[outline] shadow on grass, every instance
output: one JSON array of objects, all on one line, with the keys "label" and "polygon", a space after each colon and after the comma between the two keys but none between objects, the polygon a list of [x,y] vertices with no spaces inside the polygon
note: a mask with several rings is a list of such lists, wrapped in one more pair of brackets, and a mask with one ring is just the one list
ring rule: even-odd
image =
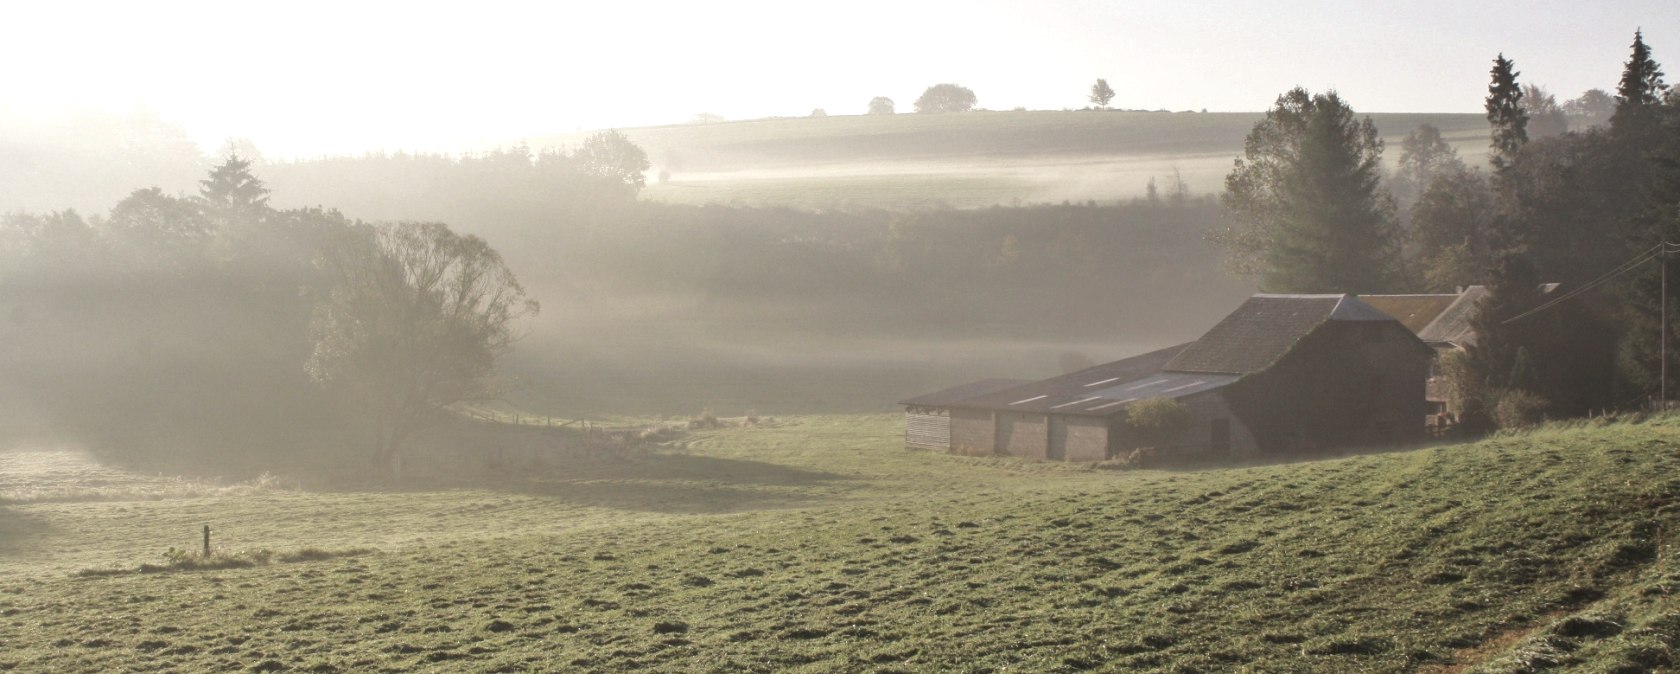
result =
[{"label": "shadow on grass", "polygon": [[769,490],[720,484],[648,481],[579,481],[532,483],[520,486],[512,491],[580,506],[672,514],[715,514],[791,508],[812,504],[823,499],[822,494]]},{"label": "shadow on grass", "polygon": [[562,465],[547,470],[548,476],[566,480],[599,480],[626,479],[660,481],[680,480],[718,482],[727,484],[775,487],[801,487],[822,485],[853,479],[838,474],[751,460],[681,454],[649,454],[618,461],[581,464],[571,467]]},{"label": "shadow on grass", "polygon": [[558,468],[524,481],[489,486],[584,506],[669,513],[720,513],[795,507],[830,498],[852,478],[830,473],[749,460],[687,455],[651,455],[618,462],[582,466],[572,469]]},{"label": "shadow on grass", "polygon": [[433,465],[410,473],[398,484],[381,475],[344,476],[308,486],[307,491],[326,493],[420,493],[459,489],[475,489],[543,498],[578,506],[676,514],[700,514],[790,508],[843,497],[857,481],[844,475],[750,460],[677,454],[650,454],[621,459],[548,464],[544,467],[508,467],[496,472],[485,472],[466,467],[451,472],[447,466]]},{"label": "shadow on grass", "polygon": [[16,555],[32,548],[35,540],[50,533],[51,527],[37,518],[19,512],[9,507],[0,505],[0,556]]}]

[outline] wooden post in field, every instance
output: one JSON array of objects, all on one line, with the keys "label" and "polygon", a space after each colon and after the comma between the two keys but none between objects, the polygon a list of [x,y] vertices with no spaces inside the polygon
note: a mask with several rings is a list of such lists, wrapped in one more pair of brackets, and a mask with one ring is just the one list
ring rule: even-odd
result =
[{"label": "wooden post in field", "polygon": [[206,558],[211,557],[211,550],[210,539],[211,531],[210,526],[207,524],[203,526],[203,541],[202,556]]}]

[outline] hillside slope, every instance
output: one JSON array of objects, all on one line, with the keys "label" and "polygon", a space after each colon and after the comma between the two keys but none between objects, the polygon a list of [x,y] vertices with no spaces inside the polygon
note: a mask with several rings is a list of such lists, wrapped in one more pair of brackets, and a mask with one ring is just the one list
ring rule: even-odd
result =
[{"label": "hillside slope", "polygon": [[[647,150],[653,165],[645,197],[677,203],[723,203],[815,207],[978,207],[1010,203],[1107,200],[1142,196],[1151,177],[1164,192],[1177,176],[1195,193],[1216,193],[1260,113],[1186,113],[1111,111],[1016,111],[931,115],[851,116],[771,119],[624,129],[626,135]],[[1478,166],[1485,158],[1487,123],[1480,114],[1370,114],[1389,145],[1388,162],[1398,159],[1398,140],[1424,122],[1438,127],[1466,161]],[[533,146],[577,146],[587,134],[564,134],[528,139]],[[667,183],[651,179],[662,171],[670,173]]]},{"label": "hillside slope", "polygon": [[[1304,463],[1209,471],[1111,473],[1074,467],[907,452],[896,445],[896,417],[804,418],[767,427],[706,431],[680,450],[540,474],[494,489],[388,492],[268,492],[147,501],[14,500],[0,507],[0,530],[26,533],[0,547],[0,671],[629,671],[1295,671],[1646,671],[1679,667],[1680,573],[1664,536],[1679,524],[1680,419],[1594,428],[1555,429],[1468,445]],[[71,577],[81,565],[132,567],[171,543],[192,541],[202,521],[213,521],[241,544],[271,548],[377,546],[383,553],[216,571]]]}]

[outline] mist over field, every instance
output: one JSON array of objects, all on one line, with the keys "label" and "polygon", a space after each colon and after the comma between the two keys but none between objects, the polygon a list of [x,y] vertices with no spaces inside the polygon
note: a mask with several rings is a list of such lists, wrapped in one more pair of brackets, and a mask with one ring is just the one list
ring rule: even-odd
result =
[{"label": "mist over field", "polygon": [[28,3],[0,9],[0,61],[13,65],[0,92],[0,672],[1054,672],[1680,672],[1679,423],[1671,374],[1680,316],[1680,94],[1659,63],[1679,41],[1680,5],[1646,0],[1524,8],[1477,4],[960,2],[490,3],[452,8],[302,1],[274,7]]},{"label": "mist over field", "polygon": [[[911,114],[870,122],[861,131],[821,119],[728,123],[735,130],[720,138],[711,125],[629,131],[654,143],[652,174],[684,166],[664,183],[652,180],[640,201],[606,199],[567,186],[567,178],[541,169],[543,147],[576,147],[579,137],[547,138],[456,158],[400,154],[252,163],[276,207],[328,206],[353,219],[440,221],[493,242],[544,311],[524,326],[507,371],[522,381],[509,397],[550,407],[542,412],[587,414],[879,410],[908,395],[988,371],[1027,376],[1055,373],[1068,354],[1104,361],[1182,340],[1244,295],[1243,284],[1218,272],[1217,252],[1202,238],[1222,217],[1207,194],[1251,117],[1237,115],[1209,139],[1197,115],[1059,113],[1074,120],[1074,131],[1047,113],[994,113],[1004,126],[978,115],[984,135],[946,135]],[[37,151],[59,163],[11,176],[18,189],[3,206],[14,213],[65,203],[96,215],[122,195],[115,182],[124,178],[190,194],[209,159],[184,152],[134,161],[91,144],[57,152],[12,145],[14,157]],[[179,131],[158,120],[109,121],[110,147],[184,147]],[[110,186],[54,179],[98,164],[115,173]],[[1143,193],[1152,179],[1167,194],[1151,204]],[[1077,146],[1076,138],[1110,137],[1109,146]],[[73,125],[46,137],[89,136]],[[883,191],[857,187],[857,179],[891,186]],[[1163,142],[1159,128],[1170,129],[1180,141]],[[847,195],[832,209],[829,194]]]}]

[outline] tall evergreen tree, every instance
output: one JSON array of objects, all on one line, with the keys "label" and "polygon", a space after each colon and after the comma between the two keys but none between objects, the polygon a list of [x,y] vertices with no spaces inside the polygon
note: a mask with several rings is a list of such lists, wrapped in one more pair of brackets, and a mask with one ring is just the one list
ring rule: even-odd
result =
[{"label": "tall evergreen tree", "polygon": [[1652,57],[1650,49],[1643,41],[1642,31],[1636,31],[1629,61],[1624,64],[1624,70],[1616,93],[1616,109],[1611,119],[1612,130],[1621,134],[1636,126],[1644,126],[1654,118],[1653,111],[1661,101],[1663,92],[1667,89],[1660,66]]},{"label": "tall evergreen tree", "polygon": [[221,164],[213,168],[209,176],[200,181],[200,200],[212,221],[224,227],[236,222],[248,222],[267,210],[269,190],[250,171],[251,162],[236,155],[231,155]]},{"label": "tall evergreen tree", "polygon": [[[1655,392],[1660,386],[1662,318],[1665,314],[1662,298],[1662,267],[1666,265],[1669,284],[1667,309],[1670,364],[1675,366],[1676,342],[1680,340],[1680,254],[1669,254],[1658,258],[1658,262],[1644,264],[1626,283],[1620,298],[1625,321],[1619,352],[1620,369],[1627,381],[1640,391]],[[1635,220],[1638,235],[1634,239],[1636,248],[1646,249],[1664,242],[1680,242],[1680,106],[1662,105],[1652,111],[1658,123],[1650,125],[1666,131],[1651,163],[1651,178],[1644,193],[1643,209]],[[1672,398],[1680,388],[1671,383],[1669,393]]]},{"label": "tall evergreen tree", "polygon": [[1298,88],[1279,97],[1275,105],[1247,136],[1245,154],[1227,177],[1222,201],[1238,224],[1214,237],[1228,247],[1231,269],[1239,274],[1257,276],[1264,290],[1276,292],[1340,292],[1363,293],[1392,291],[1397,250],[1393,201],[1380,185],[1380,159],[1383,146],[1370,119],[1356,120],[1353,110],[1333,92],[1315,95]]},{"label": "tall evergreen tree", "polygon": [[1487,118],[1492,127],[1490,160],[1496,169],[1503,171],[1513,164],[1520,149],[1528,140],[1527,130],[1528,116],[1522,104],[1524,94],[1517,81],[1518,72],[1514,70],[1514,62],[1503,57],[1501,52],[1495,60],[1485,106]]}]

